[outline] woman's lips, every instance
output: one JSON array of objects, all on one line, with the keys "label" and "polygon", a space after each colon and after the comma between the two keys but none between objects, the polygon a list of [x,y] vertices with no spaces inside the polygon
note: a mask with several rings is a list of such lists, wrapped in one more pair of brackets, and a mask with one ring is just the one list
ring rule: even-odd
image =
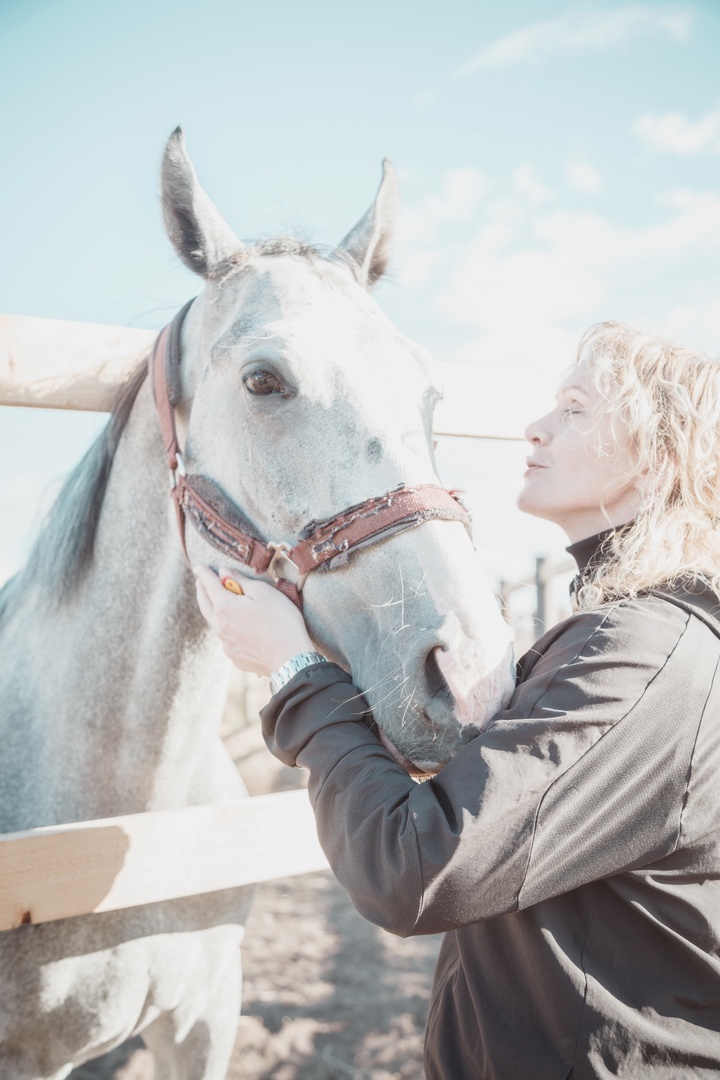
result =
[{"label": "woman's lips", "polygon": [[532,459],[526,459],[527,468],[524,474],[525,478],[535,471],[544,469],[549,467]]}]

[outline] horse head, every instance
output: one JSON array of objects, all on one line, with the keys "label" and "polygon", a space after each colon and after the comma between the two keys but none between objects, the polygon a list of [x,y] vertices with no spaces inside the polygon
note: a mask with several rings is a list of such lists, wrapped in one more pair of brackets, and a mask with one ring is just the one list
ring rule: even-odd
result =
[{"label": "horse head", "polygon": [[[387,162],[374,204],[335,249],[325,253],[294,240],[275,240],[248,247],[239,241],[199,184],[179,130],[169,139],[163,162],[163,205],[168,234],[182,260],[206,282],[183,324],[176,413],[188,471],[209,478],[259,538],[293,545],[309,521],[330,518],[346,508],[404,485],[411,487],[438,483],[432,432],[433,407],[441,394],[429,352],[398,332],[368,291],[386,268],[395,214],[395,175]],[[425,771],[439,768],[501,708],[512,688],[512,645],[464,524],[458,521],[429,521],[351,553],[343,568],[309,574],[303,588],[304,611],[311,635],[325,653],[350,672],[367,699],[379,728],[400,758]],[[192,562],[216,566],[229,563],[190,529],[186,540]]]}]

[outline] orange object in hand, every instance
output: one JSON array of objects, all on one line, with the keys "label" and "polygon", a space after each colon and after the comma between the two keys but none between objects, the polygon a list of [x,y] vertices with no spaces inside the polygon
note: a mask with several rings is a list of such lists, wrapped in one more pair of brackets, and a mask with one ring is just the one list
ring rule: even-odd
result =
[{"label": "orange object in hand", "polygon": [[244,592],[240,584],[230,577],[221,577],[221,582],[225,589],[237,595],[244,595]]}]

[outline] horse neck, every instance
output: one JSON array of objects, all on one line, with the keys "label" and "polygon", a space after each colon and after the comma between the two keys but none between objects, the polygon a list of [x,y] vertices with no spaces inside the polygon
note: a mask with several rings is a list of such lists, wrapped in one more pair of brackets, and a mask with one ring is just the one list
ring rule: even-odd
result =
[{"label": "horse neck", "polygon": [[93,558],[73,594],[42,614],[42,630],[25,643],[35,660],[34,695],[27,710],[29,742],[36,745],[23,763],[46,794],[29,798],[41,815],[62,821],[199,802],[224,792],[216,776],[218,732],[227,682],[227,664],[196,608],[193,578],[183,558],[169,499],[161,442],[147,382],[141,390],[116,452],[99,519]]}]

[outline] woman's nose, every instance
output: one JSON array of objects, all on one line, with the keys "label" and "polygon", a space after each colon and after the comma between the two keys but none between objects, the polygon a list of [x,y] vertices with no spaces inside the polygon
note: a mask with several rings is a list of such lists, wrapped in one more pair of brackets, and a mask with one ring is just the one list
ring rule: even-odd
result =
[{"label": "woman's nose", "polygon": [[542,445],[548,441],[549,435],[546,421],[548,417],[544,417],[530,423],[525,430],[524,434],[527,441],[533,444]]}]

